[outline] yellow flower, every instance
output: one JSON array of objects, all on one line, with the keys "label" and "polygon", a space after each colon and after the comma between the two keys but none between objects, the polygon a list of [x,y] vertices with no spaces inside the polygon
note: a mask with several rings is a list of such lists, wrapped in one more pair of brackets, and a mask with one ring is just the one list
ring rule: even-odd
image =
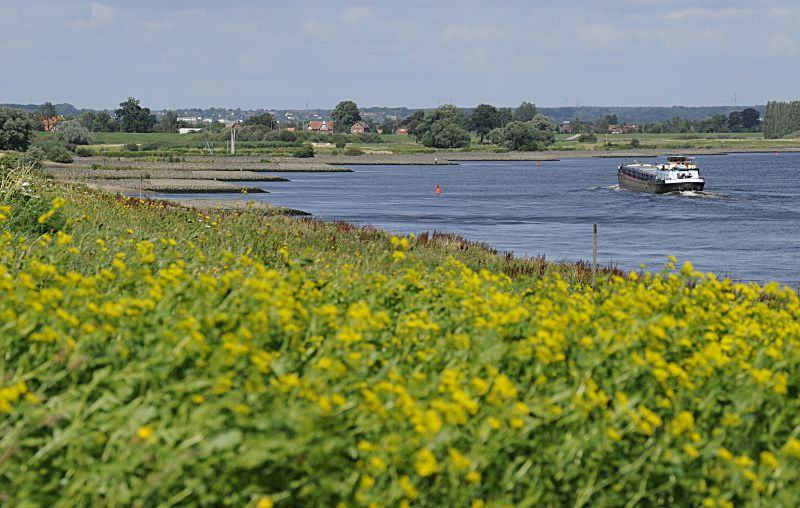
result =
[{"label": "yellow flower", "polygon": [[473,470],[468,473],[467,472],[466,479],[471,483],[478,483],[481,481],[482,477],[481,473]]},{"label": "yellow flower", "polygon": [[772,453],[768,451],[762,451],[760,454],[760,460],[762,464],[771,469],[776,469],[780,465],[779,461],[776,456]]},{"label": "yellow flower", "polygon": [[464,470],[468,469],[471,465],[471,461],[457,450],[453,448],[449,448],[448,452],[454,468],[457,470]]},{"label": "yellow flower", "polygon": [[440,469],[436,457],[429,449],[425,448],[418,451],[415,457],[415,461],[414,466],[419,476],[426,477],[438,473]]},{"label": "yellow flower", "polygon": [[148,441],[152,438],[153,434],[153,428],[147,425],[140,427],[137,431],[137,437],[141,440]]},{"label": "yellow flower", "polygon": [[267,497],[261,497],[257,502],[256,507],[259,508],[273,508],[274,504],[271,498]]},{"label": "yellow flower", "polygon": [[615,429],[613,428],[607,428],[606,431],[606,436],[613,441],[617,442],[622,440],[623,437],[622,434]]}]

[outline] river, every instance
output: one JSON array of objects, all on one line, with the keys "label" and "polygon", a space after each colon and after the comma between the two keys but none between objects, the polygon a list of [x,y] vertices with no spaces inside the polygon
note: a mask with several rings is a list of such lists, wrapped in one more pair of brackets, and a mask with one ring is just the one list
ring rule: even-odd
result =
[{"label": "river", "polygon": [[[592,255],[592,224],[599,227],[599,263],[629,269],[660,270],[670,254],[693,262],[696,268],[745,281],[776,281],[800,287],[800,154],[766,154],[698,155],[697,162],[706,181],[706,193],[655,195],[618,190],[615,169],[624,159],[602,158],[578,159],[544,162],[538,166],[533,162],[467,162],[451,166],[352,166],[354,173],[287,173],[288,183],[248,183],[264,187],[270,194],[247,196],[276,205],[302,209],[324,220],[342,220],[361,225],[369,224],[398,233],[418,233],[432,230],[451,232],[521,256],[543,256],[552,260],[589,260]],[[443,193],[434,194],[438,183]]]}]

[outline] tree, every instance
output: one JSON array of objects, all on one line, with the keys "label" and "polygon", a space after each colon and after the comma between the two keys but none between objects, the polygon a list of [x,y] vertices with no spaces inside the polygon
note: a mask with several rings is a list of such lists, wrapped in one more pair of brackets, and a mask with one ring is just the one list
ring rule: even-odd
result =
[{"label": "tree", "polygon": [[753,130],[757,129],[760,125],[760,114],[756,109],[752,108],[747,108],[741,111],[741,122],[743,127],[748,130]]},{"label": "tree", "polygon": [[521,122],[526,122],[532,120],[537,113],[537,110],[535,105],[529,102],[522,102],[516,109],[513,116],[513,120]]},{"label": "tree", "polygon": [[743,129],[742,120],[742,115],[740,111],[734,111],[729,114],[727,123],[729,129],[733,132],[739,132]]},{"label": "tree", "polygon": [[502,126],[499,110],[493,106],[486,104],[481,104],[474,109],[468,120],[470,130],[480,136],[480,142],[483,143],[485,135],[494,129]]},{"label": "tree", "polygon": [[28,114],[20,110],[0,108],[0,149],[7,150],[12,150],[25,151],[30,145],[34,131],[36,127],[35,123]]},{"label": "tree", "polygon": [[800,101],[784,102],[770,101],[767,105],[764,117],[764,137],[770,139],[780,138],[800,131]]},{"label": "tree", "polygon": [[424,133],[431,129],[434,123],[446,119],[451,120],[466,129],[467,125],[466,118],[463,112],[453,105],[443,105],[426,112],[419,129]]},{"label": "tree", "polygon": [[56,127],[55,138],[58,140],[63,141],[69,144],[80,145],[90,144],[92,141],[91,133],[82,125],[80,120],[75,119],[64,122],[60,122]]},{"label": "tree", "polygon": [[125,132],[140,132],[142,133],[151,132],[156,122],[154,115],[151,115],[150,109],[141,107],[140,100],[130,97],[124,102],[120,103],[120,107],[116,111],[116,115],[118,119],[120,131]]},{"label": "tree", "polygon": [[381,131],[385,134],[393,134],[396,130],[398,126],[398,121],[394,118],[385,118],[380,127]]},{"label": "tree", "polygon": [[451,117],[445,117],[434,122],[425,132],[422,137],[422,144],[429,147],[442,148],[464,148],[469,146],[470,142],[470,135],[463,127],[460,122]]},{"label": "tree", "polygon": [[503,145],[512,150],[537,150],[536,139],[536,132],[532,125],[528,122],[513,121],[504,128],[503,139]]},{"label": "tree", "polygon": [[83,127],[88,130],[91,130],[95,119],[95,115],[92,111],[87,111],[82,113],[80,117],[80,122]]},{"label": "tree", "polygon": [[339,102],[332,112],[332,119],[334,123],[334,131],[347,133],[350,132],[351,126],[362,119],[356,103],[350,100],[349,100]]},{"label": "tree", "polygon": [[45,118],[50,117],[54,117],[58,115],[56,107],[52,103],[48,101],[43,104],[40,108],[41,112]]},{"label": "tree", "polygon": [[400,125],[406,126],[408,134],[414,137],[417,142],[419,142],[423,133],[422,128],[425,116],[425,112],[421,110],[416,111],[409,117],[404,120]]},{"label": "tree", "polygon": [[495,130],[491,132],[489,137],[494,143],[502,145],[511,150],[527,151],[528,150],[542,150],[555,141],[555,125],[546,116],[537,114],[531,121],[527,122],[512,121],[499,131]]},{"label": "tree", "polygon": [[511,108],[505,107],[503,108],[498,108],[498,126],[503,127],[515,119],[513,118],[514,110]]},{"label": "tree", "polygon": [[258,125],[266,127],[270,130],[274,130],[278,128],[278,123],[274,116],[268,112],[263,113],[258,115],[251,116],[242,123],[244,125]]},{"label": "tree", "polygon": [[543,131],[555,133],[556,127],[554,123],[546,116],[542,114],[536,114],[530,121],[534,128],[538,130]]},{"label": "tree", "polygon": [[173,111],[169,110],[158,121],[154,128],[155,132],[172,133],[178,132],[178,125],[177,114]]},{"label": "tree", "polygon": [[100,111],[95,117],[90,130],[94,132],[112,132],[116,131],[117,126],[114,120],[110,115],[110,114],[104,111]]}]

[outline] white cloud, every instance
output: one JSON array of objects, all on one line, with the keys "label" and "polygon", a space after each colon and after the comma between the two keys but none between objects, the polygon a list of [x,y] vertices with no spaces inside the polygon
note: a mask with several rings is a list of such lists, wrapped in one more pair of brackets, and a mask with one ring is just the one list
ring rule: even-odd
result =
[{"label": "white cloud", "polygon": [[90,9],[90,17],[85,26],[94,27],[98,27],[110,24],[115,19],[115,12],[113,8],[99,2],[92,2]]},{"label": "white cloud", "polygon": [[341,17],[344,22],[350,24],[357,24],[363,21],[374,17],[375,13],[373,8],[368,6],[349,6],[344,12]]},{"label": "white cloud", "polygon": [[665,12],[662,16],[663,19],[675,21],[690,20],[715,19],[720,19],[730,17],[753,15],[752,9],[730,8],[715,9],[705,8],[688,8],[669,11]]},{"label": "white cloud", "polygon": [[771,53],[782,56],[787,56],[797,54],[799,48],[797,43],[791,38],[785,35],[781,35],[777,36],[773,36],[768,39],[768,48]]}]

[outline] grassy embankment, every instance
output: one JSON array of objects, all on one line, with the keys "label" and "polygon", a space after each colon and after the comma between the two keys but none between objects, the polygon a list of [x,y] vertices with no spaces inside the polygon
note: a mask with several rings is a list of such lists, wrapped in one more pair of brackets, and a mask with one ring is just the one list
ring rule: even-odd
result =
[{"label": "grassy embankment", "polygon": [[791,505],[800,494],[800,407],[797,403],[800,374],[800,301],[793,291],[774,285],[744,285],[694,272],[688,265],[675,274],[603,274],[593,289],[587,267],[506,258],[453,238],[396,238],[381,232],[259,213],[200,213],[155,202],[121,199],[37,180],[22,188],[19,178],[4,178],[0,190],[0,496],[4,505],[165,505],[190,504],[250,506],[417,505],[427,506],[584,505]]},{"label": "grassy embankment", "polygon": [[[605,136],[599,135],[596,143],[585,143],[565,140],[570,136],[559,134],[554,144],[549,147],[549,151],[602,152],[606,151],[637,150],[631,144],[631,140],[639,139],[639,150],[657,149],[678,150],[707,149],[725,151],[748,150],[778,150],[788,148],[800,148],[800,139],[766,140],[761,133],[693,134],[629,134],[609,135],[607,144]],[[139,133],[94,133],[95,144],[81,148],[97,155],[123,156],[147,159],[164,157],[208,154],[206,139],[202,134]],[[383,135],[381,143],[356,144],[350,142],[349,147],[356,147],[368,154],[430,154],[441,150],[430,149],[414,142],[412,138],[402,135]],[[239,141],[237,145],[237,154],[242,155],[273,157],[289,157],[297,147],[297,143],[273,142],[249,142]],[[501,146],[478,144],[478,138],[474,137],[470,148],[450,150],[455,153],[483,152],[498,153],[505,151]],[[318,154],[344,154],[344,149],[322,146],[315,149]],[[225,155],[226,143],[218,141],[209,141],[216,155]],[[131,152],[123,149],[126,144],[139,144],[140,151]],[[50,133],[39,133],[39,139],[47,140]],[[353,162],[357,161],[359,157],[353,156]]]}]

